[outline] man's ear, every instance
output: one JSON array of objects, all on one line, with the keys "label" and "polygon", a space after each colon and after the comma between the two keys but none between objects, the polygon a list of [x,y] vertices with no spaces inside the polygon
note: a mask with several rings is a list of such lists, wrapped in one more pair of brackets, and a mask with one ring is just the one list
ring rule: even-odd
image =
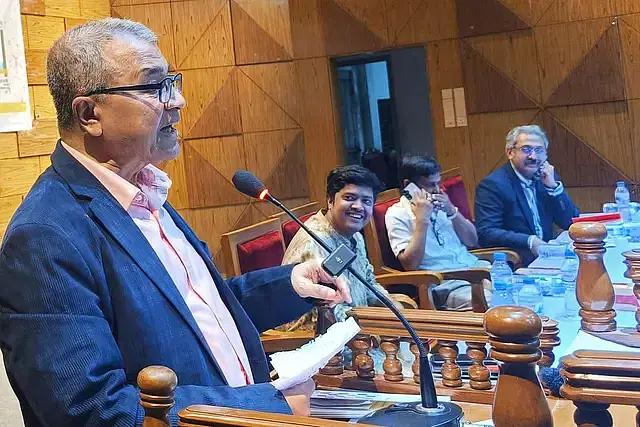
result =
[{"label": "man's ear", "polygon": [[102,124],[100,120],[100,107],[91,97],[78,97],[73,100],[72,107],[75,119],[76,119],[81,130],[88,135],[95,137],[99,137],[103,134]]},{"label": "man's ear", "polygon": [[505,153],[508,159],[509,160],[513,159],[514,155],[514,149],[512,148],[507,148],[505,151]]}]

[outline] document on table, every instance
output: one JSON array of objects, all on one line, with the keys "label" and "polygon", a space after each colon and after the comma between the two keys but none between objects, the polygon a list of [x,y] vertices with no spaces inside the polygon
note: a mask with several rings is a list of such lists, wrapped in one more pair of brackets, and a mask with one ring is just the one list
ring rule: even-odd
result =
[{"label": "document on table", "polygon": [[353,318],[349,318],[345,321],[336,323],[328,328],[327,332],[310,342],[295,350],[275,353],[270,356],[272,366],[278,374],[279,378],[272,383],[278,390],[284,390],[306,381],[314,375],[318,373],[320,369],[324,367],[332,357],[342,350],[349,341],[358,334],[360,328]]}]

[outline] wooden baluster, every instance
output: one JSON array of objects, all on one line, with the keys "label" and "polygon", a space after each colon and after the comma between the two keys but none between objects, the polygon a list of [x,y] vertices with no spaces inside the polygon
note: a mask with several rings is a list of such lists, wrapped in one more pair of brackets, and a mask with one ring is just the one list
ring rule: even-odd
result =
[{"label": "wooden baluster", "polygon": [[137,383],[140,390],[140,402],[145,411],[145,415],[143,427],[169,427],[170,424],[168,416],[170,409],[175,405],[174,394],[177,383],[177,376],[171,369],[161,366],[149,366],[140,371],[137,378]]},{"label": "wooden baluster", "polygon": [[608,410],[609,404],[585,402],[574,401],[576,408],[574,415],[574,421],[578,427],[613,427],[613,420],[611,415]]},{"label": "wooden baluster", "polygon": [[560,345],[561,341],[559,337],[560,331],[558,327],[558,322],[545,316],[541,316],[542,326],[542,332],[540,336],[540,348],[543,354],[542,358],[538,362],[538,366],[543,367],[548,367],[552,366],[555,360],[555,356],[553,352],[554,348]]},{"label": "wooden baluster", "polygon": [[344,362],[343,351],[340,351],[339,353],[332,357],[329,361],[326,366],[320,369],[320,373],[326,375],[338,376],[344,373]]},{"label": "wooden baluster", "polygon": [[371,339],[369,334],[358,334],[352,341],[351,346],[353,353],[353,367],[356,371],[359,378],[368,379],[372,379],[375,377],[374,364],[372,359],[368,352],[371,347]]},{"label": "wooden baluster", "polygon": [[606,332],[616,330],[615,312],[613,308],[614,300],[614,289],[603,262],[605,248],[604,240],[607,234],[606,227],[599,223],[575,223],[569,229],[569,233],[574,242],[575,251],[580,260],[576,289],[578,301],[581,307],[580,313],[582,329],[594,332]]},{"label": "wooden baluster", "polygon": [[388,337],[381,337],[381,342],[380,346],[386,357],[383,363],[384,375],[385,380],[392,382],[398,382],[403,380],[402,369],[402,364],[397,357],[400,347],[400,343],[398,338]]},{"label": "wooden baluster", "polygon": [[[411,353],[415,356],[415,359],[412,365],[413,379],[415,383],[419,384],[420,382],[420,376],[419,355],[419,351],[417,345],[411,341],[410,345],[410,349]],[[425,344],[426,348],[428,348],[428,344],[426,342]]]},{"label": "wooden baluster", "polygon": [[443,385],[449,387],[462,387],[461,372],[461,368],[457,363],[458,349],[456,341],[439,341],[437,342],[440,344],[439,353],[444,361],[441,371]]},{"label": "wooden baluster", "polygon": [[491,388],[490,375],[489,369],[483,364],[487,356],[487,351],[484,343],[479,343],[467,342],[467,355],[472,360],[473,364],[469,367],[468,371],[470,379],[470,384],[471,388],[479,390],[487,390]]},{"label": "wooden baluster", "polygon": [[490,357],[500,362],[500,373],[498,377],[492,411],[492,416],[495,427],[553,427],[553,420],[545,396],[536,373],[535,365],[542,355],[539,346],[539,336],[542,330],[541,320],[534,312],[524,307],[508,306],[498,306],[487,311],[484,318],[484,327],[489,337],[490,349]]},{"label": "wooden baluster", "polygon": [[[634,249],[634,250],[623,253],[628,268],[625,274],[625,277],[629,278],[634,282],[633,290],[634,294],[637,299],[640,299],[640,249]],[[636,310],[635,316],[636,322],[636,330],[640,333],[640,305]]]}]

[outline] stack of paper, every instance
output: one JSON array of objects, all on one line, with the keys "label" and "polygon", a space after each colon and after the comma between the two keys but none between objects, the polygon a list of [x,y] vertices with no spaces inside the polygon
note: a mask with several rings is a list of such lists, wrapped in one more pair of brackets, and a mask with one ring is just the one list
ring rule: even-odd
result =
[{"label": "stack of paper", "polygon": [[340,322],[331,326],[325,334],[318,337],[312,341],[295,350],[275,353],[270,356],[272,366],[278,374],[279,378],[272,383],[278,390],[283,390],[305,382],[325,366],[332,357],[342,350],[349,341],[358,334],[360,328],[353,318],[349,318],[344,322]]}]

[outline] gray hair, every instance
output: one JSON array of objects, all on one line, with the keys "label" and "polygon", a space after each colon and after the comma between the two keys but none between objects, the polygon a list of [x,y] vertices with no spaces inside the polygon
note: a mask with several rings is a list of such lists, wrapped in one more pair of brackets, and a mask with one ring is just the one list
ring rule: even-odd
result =
[{"label": "gray hair", "polygon": [[118,38],[131,38],[150,43],[157,43],[157,36],[148,28],[144,25],[130,20],[114,18],[106,18],[101,20],[91,21],[73,28],[64,33],[53,45],[49,51],[47,58],[47,81],[57,113],[58,125],[61,130],[72,130],[74,126],[72,103],[77,96],[108,87],[112,80],[119,72],[114,65],[104,60],[103,55],[103,50],[106,44]]},{"label": "gray hair", "polygon": [[540,137],[543,141],[546,149],[548,148],[549,142],[547,137],[545,133],[539,126],[535,125],[525,125],[523,126],[517,126],[510,130],[506,137],[506,148],[507,150],[515,147],[517,143],[517,140],[520,134],[524,134],[533,135]]}]

